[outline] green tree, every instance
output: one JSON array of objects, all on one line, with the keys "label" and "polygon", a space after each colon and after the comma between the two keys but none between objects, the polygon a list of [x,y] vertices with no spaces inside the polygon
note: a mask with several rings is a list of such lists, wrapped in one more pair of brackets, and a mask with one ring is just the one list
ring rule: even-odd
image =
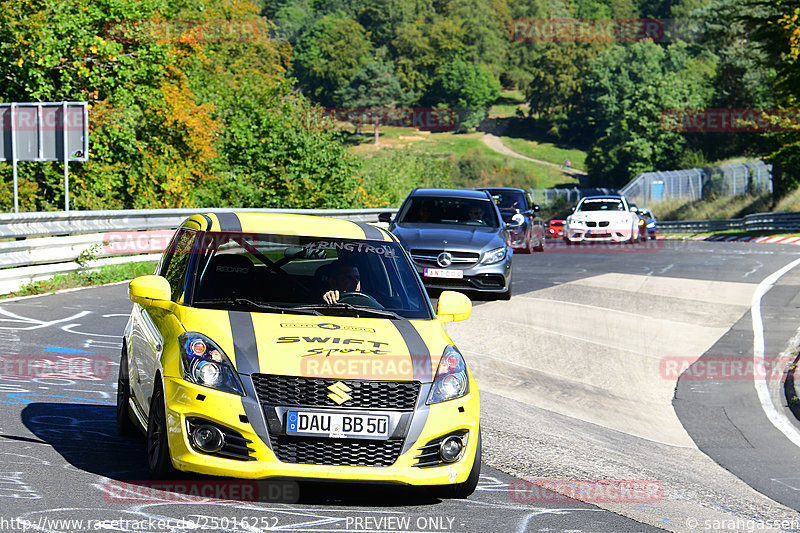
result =
[{"label": "green tree", "polygon": [[703,101],[705,80],[700,76],[691,77],[698,71],[684,44],[675,44],[665,48],[650,42],[640,42],[626,46],[614,45],[593,62],[587,84],[586,98],[590,123],[594,125],[596,139],[587,158],[587,164],[592,182],[598,186],[612,187],[624,185],[639,172],[661,169],[674,168],[683,156],[686,144],[683,134],[664,126],[662,117],[665,110],[702,108],[708,103]]},{"label": "green tree", "polygon": [[388,111],[399,105],[409,105],[414,99],[413,94],[403,91],[398,78],[394,73],[393,64],[385,59],[385,52],[381,52],[367,63],[364,69],[355,75],[349,85],[337,91],[336,99],[349,108],[356,108],[362,111],[363,123],[372,123],[374,127],[374,136],[375,144],[379,143],[379,124],[382,116]]},{"label": "green tree", "polygon": [[346,86],[357,72],[362,69],[374,52],[373,48],[363,27],[355,20],[330,17],[326,16],[315,23],[301,38],[297,45],[295,52],[294,72],[305,94],[324,106],[333,106],[341,104],[336,97],[336,92]]},{"label": "green tree", "polygon": [[461,58],[457,58],[442,66],[438,73],[438,80],[434,90],[440,102],[456,108],[463,127],[468,128],[476,126],[486,115],[487,108],[498,98],[501,88],[499,82],[488,70],[479,65]]}]

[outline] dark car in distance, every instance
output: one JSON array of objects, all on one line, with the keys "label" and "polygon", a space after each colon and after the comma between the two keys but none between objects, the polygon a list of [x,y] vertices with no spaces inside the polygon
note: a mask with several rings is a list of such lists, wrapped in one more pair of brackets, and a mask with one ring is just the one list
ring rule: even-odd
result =
[{"label": "dark car in distance", "polygon": [[517,253],[530,253],[534,251],[544,251],[546,232],[543,220],[537,214],[540,208],[533,200],[529,192],[521,188],[498,187],[484,187],[475,189],[489,192],[497,204],[504,222],[511,223],[513,217],[518,214],[523,217],[523,223],[517,227],[509,228],[509,244]]},{"label": "dark car in distance", "polygon": [[454,189],[437,189],[415,188],[404,201],[393,220],[390,213],[382,213],[378,220],[389,223],[389,229],[409,253],[425,287],[429,289],[444,289],[493,294],[502,299],[509,299],[511,295],[511,266],[513,250],[508,244],[509,229],[516,229],[520,224],[519,218],[506,225],[491,195],[485,191]]}]

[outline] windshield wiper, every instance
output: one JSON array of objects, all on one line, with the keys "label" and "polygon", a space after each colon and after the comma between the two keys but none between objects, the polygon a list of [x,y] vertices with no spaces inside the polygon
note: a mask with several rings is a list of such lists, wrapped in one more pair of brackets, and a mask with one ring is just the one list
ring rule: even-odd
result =
[{"label": "windshield wiper", "polygon": [[323,314],[312,308],[284,307],[275,305],[260,303],[244,298],[238,297],[223,298],[195,301],[193,305],[212,304],[219,304],[241,306],[245,306],[249,308],[258,310],[279,312],[283,314],[303,314],[320,316]]},{"label": "windshield wiper", "polygon": [[293,308],[299,310],[316,310],[318,314],[326,314],[325,310],[343,310],[352,311],[359,315],[365,315],[390,318],[395,319],[400,319],[404,318],[392,311],[365,306],[355,305],[342,302],[338,302],[333,304],[323,304],[302,306]]}]

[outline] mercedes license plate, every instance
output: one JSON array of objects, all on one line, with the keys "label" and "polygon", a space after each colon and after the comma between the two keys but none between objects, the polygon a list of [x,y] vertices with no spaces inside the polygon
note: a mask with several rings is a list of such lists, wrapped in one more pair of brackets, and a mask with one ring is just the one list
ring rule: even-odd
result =
[{"label": "mercedes license plate", "polygon": [[426,277],[444,278],[457,279],[463,279],[463,271],[461,270],[440,269],[430,268],[425,268],[423,274]]}]

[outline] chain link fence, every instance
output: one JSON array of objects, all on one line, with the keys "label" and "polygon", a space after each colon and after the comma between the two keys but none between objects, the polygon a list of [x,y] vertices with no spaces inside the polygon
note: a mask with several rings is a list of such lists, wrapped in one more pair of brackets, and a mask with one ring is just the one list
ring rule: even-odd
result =
[{"label": "chain link fence", "polygon": [[710,194],[729,196],[744,194],[754,194],[772,191],[771,166],[760,160],[746,163],[736,163],[707,168],[641,173],[619,191],[637,204],[642,205],[674,198],[683,198],[691,200],[698,200]]}]

